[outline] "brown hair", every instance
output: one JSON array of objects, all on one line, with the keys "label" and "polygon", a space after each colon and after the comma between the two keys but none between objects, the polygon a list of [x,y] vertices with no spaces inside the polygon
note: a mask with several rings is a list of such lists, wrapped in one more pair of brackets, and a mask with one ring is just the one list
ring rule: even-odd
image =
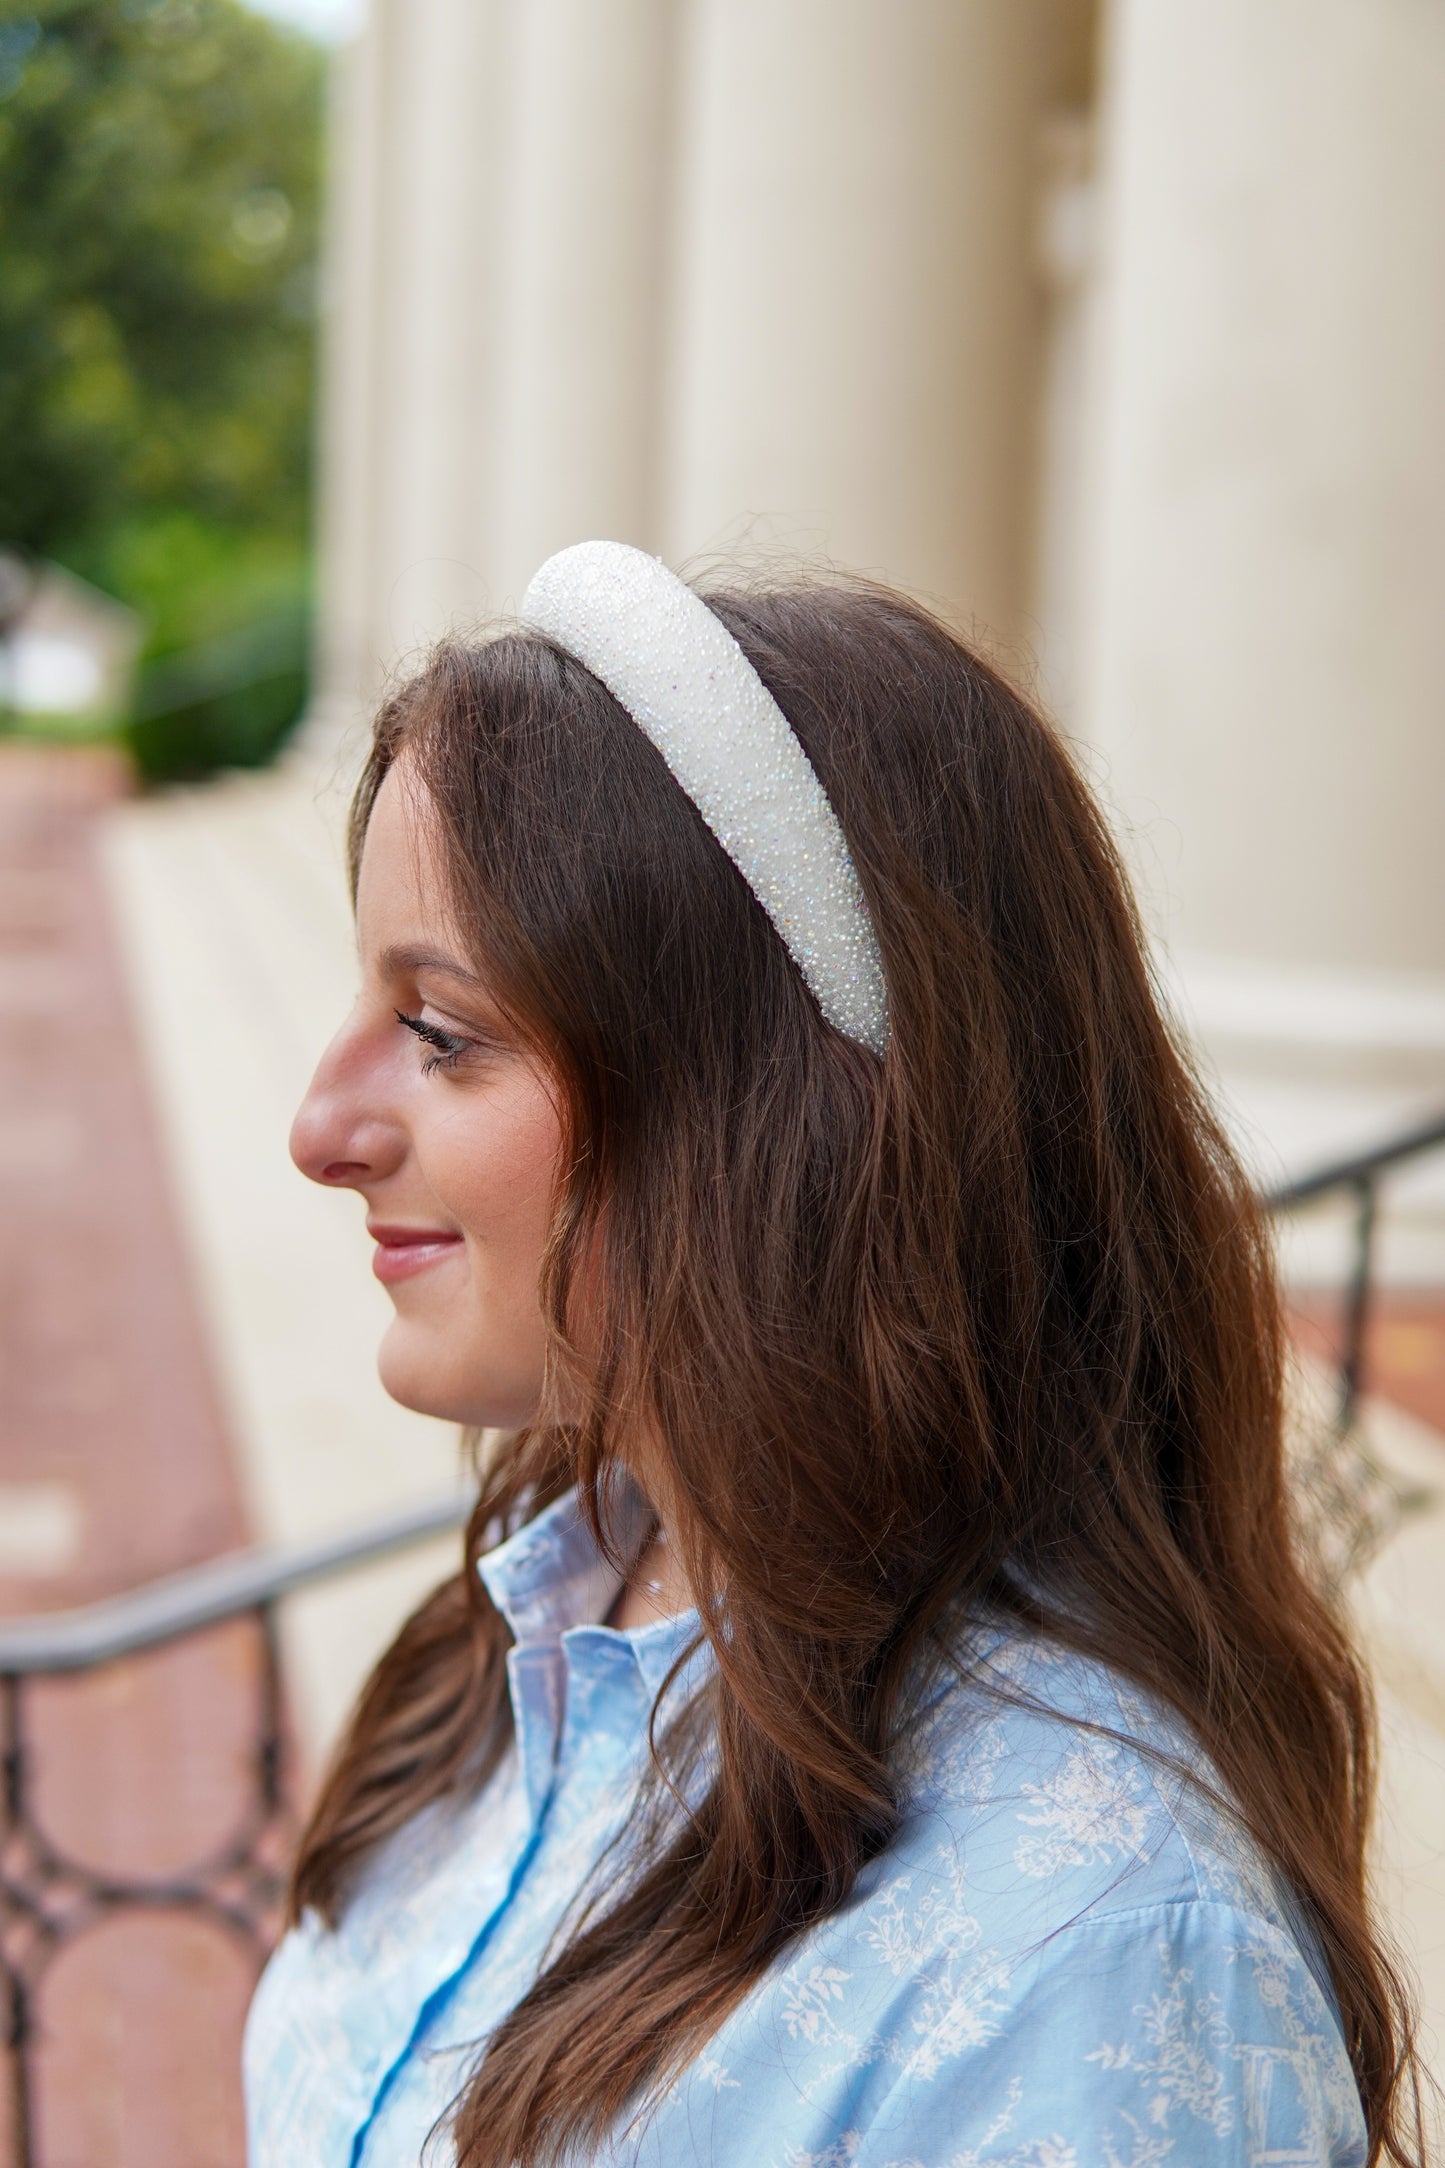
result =
[{"label": "brown hair", "polygon": [[[1364,1856],[1373,1778],[1370,1700],[1358,1662],[1296,1553],[1282,1464],[1281,1333],[1270,1254],[1250,1192],[1159,1011],[1124,878],[1101,820],[1059,740],[1008,685],[921,608],[876,588],[805,587],[708,596],[789,716],[845,828],[885,958],[893,1040],[883,1062],[828,1028],[761,909],[643,734],[583,667],[535,635],[447,645],[383,707],[353,820],[356,852],[381,778],[404,747],[435,807],[457,916],[503,1000],[557,1078],[570,1147],[542,1279],[553,1344],[541,1412],[485,1477],[462,1572],[408,1622],[368,1685],[306,1834],[292,1899],[334,1918],[360,1859],[428,1800],[493,1768],[507,1738],[506,1629],[473,1568],[479,1548],[575,1481],[597,1528],[619,1440],[644,1409],[716,1658],[707,1795],[682,1823],[644,1825],[626,1887],[588,1912],[490,2043],[456,2110],[463,2168],[558,2162],[664,2083],[795,1935],[837,1907],[898,1823],[892,1750],[921,1657],[963,1607],[989,1601],[1122,1672],[1183,1715],[1259,1844],[1299,1895],[1329,1963],[1376,2159],[1417,2160],[1407,2005],[1369,1919]],[[576,1283],[588,1259],[587,1363],[577,1354]]]}]

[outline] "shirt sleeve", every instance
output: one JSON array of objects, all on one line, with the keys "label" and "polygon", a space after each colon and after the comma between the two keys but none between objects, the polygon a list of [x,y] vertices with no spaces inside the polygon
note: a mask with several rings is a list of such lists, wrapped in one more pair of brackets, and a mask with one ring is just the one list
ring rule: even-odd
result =
[{"label": "shirt sleeve", "polygon": [[1363,2168],[1367,2153],[1362,2112],[1335,2011],[1294,1942],[1270,1923],[1225,1904],[1188,1901],[1075,1922],[1016,1967],[987,2013],[972,2004],[971,2038],[956,2040],[934,1982],[920,1981],[900,2073],[849,2156],[850,2168],[1131,2168]]}]

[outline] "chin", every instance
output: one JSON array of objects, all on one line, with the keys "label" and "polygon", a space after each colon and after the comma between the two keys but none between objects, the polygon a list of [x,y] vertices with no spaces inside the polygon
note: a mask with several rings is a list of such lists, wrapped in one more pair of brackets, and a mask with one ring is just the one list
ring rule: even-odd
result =
[{"label": "chin", "polygon": [[385,1392],[394,1402],[415,1412],[445,1421],[468,1422],[474,1418],[458,1404],[457,1381],[448,1374],[450,1366],[441,1351],[428,1349],[413,1332],[395,1323],[384,1336],[378,1352],[378,1376]]},{"label": "chin", "polygon": [[470,1427],[510,1430],[521,1428],[534,1416],[540,1394],[540,1382],[528,1392],[515,1380],[499,1381],[496,1390],[479,1389],[476,1364],[459,1366],[454,1348],[427,1345],[424,1338],[401,1326],[399,1319],[382,1339],[378,1356],[378,1376],[387,1395],[400,1405],[425,1416]]}]

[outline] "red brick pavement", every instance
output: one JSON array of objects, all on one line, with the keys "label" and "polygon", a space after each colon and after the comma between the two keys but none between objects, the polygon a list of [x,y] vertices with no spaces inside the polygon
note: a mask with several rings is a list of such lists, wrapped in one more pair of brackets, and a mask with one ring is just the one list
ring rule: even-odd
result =
[{"label": "red brick pavement", "polygon": [[[79,1548],[58,1571],[0,1570],[0,1611],[63,1607],[136,1585],[244,1542],[247,1532],[127,1005],[97,862],[97,817],[126,787],[124,769],[104,753],[0,745],[0,1484],[66,1485],[80,1507]],[[214,1928],[165,1916],[121,1916],[64,1949],[42,1984],[36,2072],[37,2168],[236,2168],[244,2150],[235,2052],[253,1972],[249,1957]],[[254,1636],[245,1623],[160,1654],[30,1690],[30,1726],[40,1814],[52,1837],[83,1860],[120,1873],[181,1868],[221,1839],[244,1788],[256,1677]],[[0,2110],[0,2162],[8,2162],[9,2114]]]}]

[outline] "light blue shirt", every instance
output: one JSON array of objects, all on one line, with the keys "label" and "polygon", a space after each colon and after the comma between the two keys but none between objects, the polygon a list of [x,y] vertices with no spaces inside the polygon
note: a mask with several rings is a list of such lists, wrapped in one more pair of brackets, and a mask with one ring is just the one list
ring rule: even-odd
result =
[{"label": "light blue shirt", "polygon": [[[641,2119],[617,2130],[592,2161],[658,2168],[992,2168],[1358,2168],[1367,2156],[1362,2116],[1330,1991],[1289,1902],[1238,1830],[1140,1747],[1189,1752],[1177,1729],[1115,1675],[1012,1630],[977,1630],[968,1641],[968,1679],[936,1686],[909,1757],[907,1809],[895,1839],[864,1873],[845,1907],[794,1943]],[[375,1856],[335,1932],[310,1916],[284,1940],[263,1977],[248,2023],[245,2062],[252,2168],[409,2168],[454,2160],[445,2119],[487,2037],[527,1990],[591,1871],[625,1821],[646,1761],[648,1715],[694,1616],[623,1632],[601,1625],[619,1586],[567,1497],[489,1555],[480,1569],[516,1640],[507,1660],[516,1742],[479,1796],[427,1809]]]}]

